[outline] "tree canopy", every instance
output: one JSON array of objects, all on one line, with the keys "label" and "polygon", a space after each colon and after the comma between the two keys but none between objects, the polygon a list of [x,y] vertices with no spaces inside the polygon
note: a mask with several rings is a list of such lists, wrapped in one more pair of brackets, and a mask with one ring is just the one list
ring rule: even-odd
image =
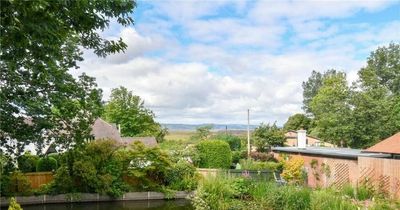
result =
[{"label": "tree canopy", "polygon": [[[94,120],[101,112],[101,92],[93,78],[83,74],[77,79],[72,76],[69,71],[78,67],[78,62],[83,60],[82,55],[82,48],[94,50],[95,54],[104,57],[109,54],[123,51],[128,46],[121,40],[109,40],[102,38],[99,32],[107,28],[113,18],[124,27],[133,23],[131,13],[135,6],[135,1],[130,0],[110,1],[55,1],[39,0],[35,1],[11,0],[1,2],[0,29],[0,88],[0,138],[2,146],[9,146],[9,152],[20,152],[24,145],[32,142],[40,146],[50,139],[54,139],[56,143],[66,147],[73,145],[79,145],[89,134],[90,126]],[[16,144],[8,144],[11,139],[16,141]]]},{"label": "tree canopy", "polygon": [[144,106],[144,101],[138,96],[134,95],[132,91],[128,91],[128,89],[121,86],[121,87],[113,89],[111,93],[110,100],[106,104],[104,110],[104,116],[106,120],[112,123],[115,123],[120,126],[122,136],[154,136],[160,138],[159,141],[164,137],[166,130],[161,127],[161,125],[154,120],[155,114],[149,109]]},{"label": "tree canopy", "polygon": [[284,131],[295,130],[304,129],[308,131],[309,131],[310,126],[311,122],[311,119],[306,116],[306,115],[298,113],[299,114],[295,114],[289,117],[286,123],[284,124],[283,129]]},{"label": "tree canopy", "polygon": [[305,110],[312,118],[312,133],[317,136],[329,142],[336,144],[341,144],[357,148],[363,148],[368,147],[392,135],[400,130],[400,62],[400,44],[396,43],[392,43],[387,46],[380,47],[371,53],[367,60],[367,65],[358,71],[359,79],[350,86],[349,86],[344,73],[339,71],[329,70],[323,74],[313,71],[308,81],[303,83],[304,95],[303,106]]},{"label": "tree canopy", "polygon": [[282,129],[278,128],[276,124],[277,123],[275,123],[271,125],[269,124],[262,124],[254,130],[253,134],[254,140],[254,144],[257,148],[257,151],[262,152],[269,151],[272,146],[283,146],[285,139]]}]

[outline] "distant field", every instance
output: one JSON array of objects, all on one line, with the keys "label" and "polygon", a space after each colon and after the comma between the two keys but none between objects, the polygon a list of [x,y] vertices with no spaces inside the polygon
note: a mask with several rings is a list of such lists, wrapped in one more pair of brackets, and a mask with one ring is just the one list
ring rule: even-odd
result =
[{"label": "distant field", "polygon": [[[165,136],[165,139],[168,140],[189,140],[191,136],[195,135],[195,131],[169,131],[169,134]],[[228,131],[228,133],[234,135],[242,137],[244,137],[247,135],[247,131],[239,130],[230,130],[232,131]],[[221,133],[225,133],[225,131],[213,131],[212,134],[215,135]]]},{"label": "distant field", "polygon": [[168,140],[189,140],[192,135],[194,135],[195,131],[169,131],[168,135],[165,136],[165,139]]}]

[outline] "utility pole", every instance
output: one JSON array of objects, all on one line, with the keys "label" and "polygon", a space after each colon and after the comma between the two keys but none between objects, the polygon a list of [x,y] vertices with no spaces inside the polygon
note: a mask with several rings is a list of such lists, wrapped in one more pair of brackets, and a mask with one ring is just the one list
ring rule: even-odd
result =
[{"label": "utility pole", "polygon": [[248,154],[248,158],[250,158],[251,147],[250,144],[250,123],[249,114],[249,110],[248,108],[247,113],[248,124],[247,127],[247,144]]}]

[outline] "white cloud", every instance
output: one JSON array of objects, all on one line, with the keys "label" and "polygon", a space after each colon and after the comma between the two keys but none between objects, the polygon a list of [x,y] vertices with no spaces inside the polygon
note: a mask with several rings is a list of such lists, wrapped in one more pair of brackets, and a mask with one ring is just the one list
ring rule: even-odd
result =
[{"label": "white cloud", "polygon": [[[112,55],[103,60],[85,53],[86,60],[81,64],[81,70],[97,78],[100,87],[104,89],[105,99],[108,99],[111,89],[123,85],[145,100],[145,105],[154,110],[159,121],[181,123],[246,123],[246,110],[250,108],[253,123],[272,122],[284,123],[288,116],[301,111],[302,93],[301,83],[309,76],[312,70],[324,71],[331,68],[347,71],[350,82],[356,80],[358,69],[365,64],[365,57],[379,45],[386,44],[391,41],[399,41],[399,20],[376,25],[366,22],[348,23],[344,21],[330,22],[325,19],[344,20],[360,11],[375,12],[391,4],[390,1],[261,1],[254,2],[242,1],[165,1],[150,1],[153,7],[143,12],[146,21],[136,23],[135,28],[126,28],[114,36],[122,36],[129,46],[125,54]],[[217,16],[226,5],[233,6],[234,15]]]}]

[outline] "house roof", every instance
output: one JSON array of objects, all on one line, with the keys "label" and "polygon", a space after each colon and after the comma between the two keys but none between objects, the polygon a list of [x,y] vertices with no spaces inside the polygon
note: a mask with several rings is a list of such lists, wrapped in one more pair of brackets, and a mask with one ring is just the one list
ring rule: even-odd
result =
[{"label": "house roof", "polygon": [[363,151],[366,152],[385,153],[394,154],[400,154],[400,131],[392,136],[384,140],[365,150]]},{"label": "house roof", "polygon": [[100,118],[97,118],[92,126],[91,136],[92,135],[93,135],[95,139],[113,139],[117,141],[121,141],[121,137],[119,132],[117,128],[116,127]]},{"label": "house roof", "polygon": [[157,146],[157,142],[155,138],[156,137],[122,137],[121,142],[124,145],[128,145],[132,144],[132,143],[137,141],[141,142],[147,147],[153,147]]},{"label": "house roof", "polygon": [[332,157],[340,158],[345,159],[357,159],[358,156],[371,157],[389,157],[391,156],[387,154],[362,152],[362,150],[356,149],[344,148],[340,148],[318,147],[307,147],[303,149],[296,147],[275,147],[271,150],[275,152],[296,153],[314,155]]}]

